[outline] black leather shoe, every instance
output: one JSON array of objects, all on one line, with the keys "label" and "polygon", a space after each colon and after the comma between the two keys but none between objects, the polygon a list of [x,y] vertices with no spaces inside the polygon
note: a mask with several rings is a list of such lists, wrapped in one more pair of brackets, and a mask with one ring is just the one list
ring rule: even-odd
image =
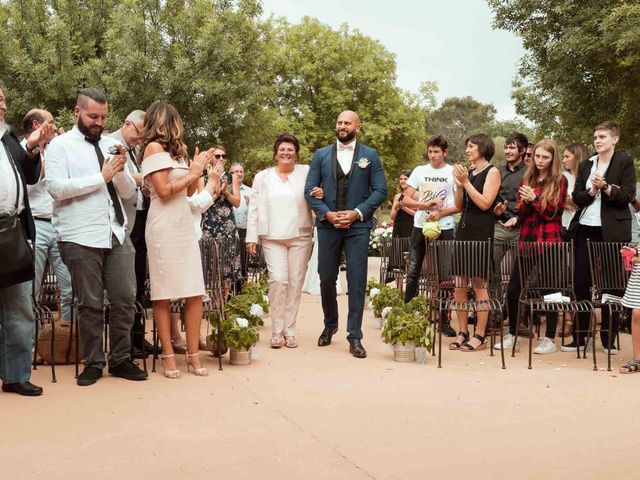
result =
[{"label": "black leather shoe", "polygon": [[361,340],[357,339],[348,339],[350,346],[349,350],[352,355],[357,358],[366,358],[367,354],[361,342]]},{"label": "black leather shoe", "polygon": [[145,380],[148,378],[148,372],[139,368],[135,363],[130,360],[126,360],[114,366],[109,366],[108,370],[110,375],[136,381]]},{"label": "black leather shoe", "polygon": [[338,329],[336,328],[325,328],[321,334],[318,340],[318,346],[323,347],[321,346],[326,346],[330,345],[332,340],[332,336],[337,333]]},{"label": "black leather shoe", "polygon": [[96,383],[98,379],[102,377],[103,373],[102,369],[95,367],[87,366],[82,373],[78,376],[77,381],[77,385],[82,386],[88,386]]},{"label": "black leather shoe", "polygon": [[147,340],[144,340],[142,347],[142,350],[146,353],[150,355],[156,354],[160,355],[162,352],[160,347],[158,345],[158,348],[154,348],[153,344]]},{"label": "black leather shoe", "polygon": [[24,396],[40,396],[43,392],[43,388],[35,385],[29,382],[22,383],[2,383],[2,391],[6,392],[15,393]]}]

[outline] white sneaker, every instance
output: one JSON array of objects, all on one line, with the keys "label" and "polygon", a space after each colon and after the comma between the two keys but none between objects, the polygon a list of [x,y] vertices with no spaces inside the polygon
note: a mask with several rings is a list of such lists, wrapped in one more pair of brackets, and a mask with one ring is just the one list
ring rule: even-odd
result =
[{"label": "white sneaker", "polygon": [[[495,349],[500,350],[508,350],[512,349],[515,341],[515,336],[509,333],[503,337],[503,343],[496,343],[494,346]],[[519,337],[515,349],[516,353],[520,351],[520,346],[521,340]]]},{"label": "white sneaker", "polygon": [[533,351],[534,354],[548,354],[556,352],[557,349],[554,340],[547,337],[543,337],[539,342],[537,346]]}]

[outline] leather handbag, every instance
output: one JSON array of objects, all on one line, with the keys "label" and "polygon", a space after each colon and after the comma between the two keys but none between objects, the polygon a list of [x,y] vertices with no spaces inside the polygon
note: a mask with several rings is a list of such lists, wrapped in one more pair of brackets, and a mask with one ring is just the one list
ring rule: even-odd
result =
[{"label": "leather handbag", "polygon": [[3,144],[9,160],[13,168],[14,175],[16,182],[16,190],[15,213],[11,214],[0,215],[0,288],[18,284],[34,279],[34,258],[33,251],[27,240],[18,214],[19,192],[22,185],[17,170],[17,168],[9,151],[4,143]]}]

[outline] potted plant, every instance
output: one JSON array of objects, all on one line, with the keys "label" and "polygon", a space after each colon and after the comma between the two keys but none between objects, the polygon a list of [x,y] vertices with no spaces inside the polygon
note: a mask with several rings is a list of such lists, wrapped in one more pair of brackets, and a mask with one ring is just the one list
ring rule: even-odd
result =
[{"label": "potted plant", "polygon": [[419,319],[419,324],[418,331],[423,333],[414,338],[415,348],[415,356],[418,363],[425,364],[429,353],[433,352],[435,333],[435,326],[429,321],[430,315],[430,309],[426,296],[417,296],[408,303],[405,307],[408,311],[412,311]]},{"label": "potted plant", "polygon": [[231,317],[224,320],[221,325],[223,339],[225,343],[230,349],[230,363],[233,365],[247,365],[251,364],[251,349],[259,341],[259,333],[257,327],[251,324],[248,319],[241,317]]},{"label": "potted plant", "polygon": [[382,318],[382,310],[386,307],[403,306],[403,300],[400,293],[396,288],[385,286],[381,286],[378,293],[373,297],[372,302],[375,318]]},{"label": "potted plant", "polygon": [[[429,323],[428,308],[427,309],[427,315],[424,314],[425,309],[416,302],[412,304],[411,302],[405,305],[395,306],[387,313],[386,320],[381,335],[385,342],[394,346],[394,360],[400,362],[412,362],[416,360],[415,346],[429,350],[433,347],[434,330],[432,325]],[[426,355],[421,358],[426,359]]]}]

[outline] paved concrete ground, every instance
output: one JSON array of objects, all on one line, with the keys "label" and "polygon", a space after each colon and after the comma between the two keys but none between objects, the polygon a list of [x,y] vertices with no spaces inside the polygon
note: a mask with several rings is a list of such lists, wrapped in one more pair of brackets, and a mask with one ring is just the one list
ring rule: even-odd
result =
[{"label": "paved concrete ground", "polygon": [[[593,371],[590,362],[561,352],[535,359],[533,371],[526,368],[526,348],[500,370],[499,357],[490,357],[488,350],[476,353],[445,352],[444,368],[438,370],[433,360],[426,365],[394,363],[390,349],[381,342],[370,310],[365,311],[364,330],[368,359],[351,358],[342,328],[331,346],[320,349],[315,343],[323,325],[319,297],[304,295],[298,323],[300,349],[268,349],[269,325],[263,327],[253,366],[245,367],[228,366],[220,373],[212,356],[204,359],[211,376],[202,379],[186,372],[182,360],[183,379],[170,380],[157,373],[144,383],[105,377],[92,387],[76,387],[72,367],[59,367],[59,383],[50,383],[49,369],[39,368],[32,381],[45,387],[44,397],[31,399],[0,393],[0,469],[2,479],[233,479],[395,479],[408,478],[567,479],[640,478],[636,444],[640,425],[637,410],[640,375],[618,376],[615,372]],[[623,352],[613,363],[618,366],[630,353],[630,337],[623,335]],[[340,296],[340,311],[346,313],[346,296]]]}]

